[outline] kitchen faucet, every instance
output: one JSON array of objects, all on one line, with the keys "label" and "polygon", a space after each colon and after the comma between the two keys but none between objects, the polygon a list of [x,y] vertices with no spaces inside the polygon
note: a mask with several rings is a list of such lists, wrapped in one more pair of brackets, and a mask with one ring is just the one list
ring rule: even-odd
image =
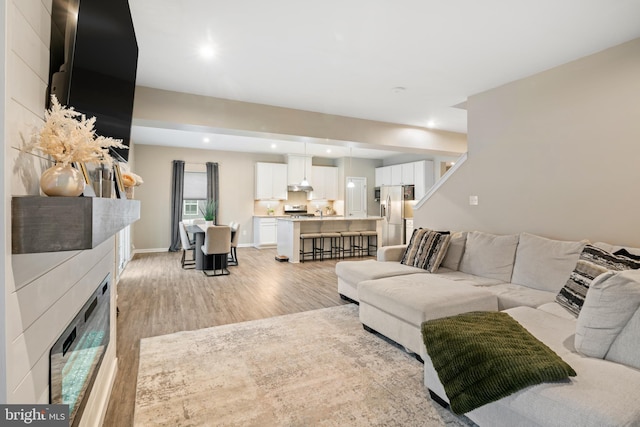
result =
[{"label": "kitchen faucet", "polygon": [[323,217],[323,213],[322,209],[318,209],[314,212],[318,213],[319,212],[320,214],[321,219]]}]

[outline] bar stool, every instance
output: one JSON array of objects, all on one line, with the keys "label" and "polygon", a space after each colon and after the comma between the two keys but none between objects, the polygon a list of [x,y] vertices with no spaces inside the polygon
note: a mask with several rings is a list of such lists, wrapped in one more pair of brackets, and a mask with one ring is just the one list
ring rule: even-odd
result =
[{"label": "bar stool", "polygon": [[[367,256],[372,256],[370,251],[373,247],[374,251],[373,257],[377,252],[377,231],[367,230],[369,231],[361,231],[360,233],[363,245],[363,251],[365,247],[366,249]],[[366,238],[366,245],[364,245],[364,238]],[[373,237],[373,244],[370,242]]]},{"label": "bar stool", "polygon": [[327,232],[322,234],[322,240],[329,238],[329,249],[322,251],[322,259],[324,258],[324,254],[329,254],[329,259],[340,258],[342,252],[341,239],[342,235],[338,232]]},{"label": "bar stool", "polygon": [[[306,233],[304,234],[300,234],[300,262],[304,262],[307,255],[311,255],[313,260],[317,259],[316,258],[316,253],[319,249],[324,251],[322,235],[321,233]],[[305,251],[305,240],[312,240],[312,247],[311,251]]]},{"label": "bar stool", "polygon": [[[345,252],[349,252],[350,257],[353,257],[357,255],[360,256],[362,255],[362,239],[359,231],[345,231],[340,233],[342,240],[342,248],[343,258]],[[345,243],[345,239],[348,239],[349,247],[347,250]]]}]

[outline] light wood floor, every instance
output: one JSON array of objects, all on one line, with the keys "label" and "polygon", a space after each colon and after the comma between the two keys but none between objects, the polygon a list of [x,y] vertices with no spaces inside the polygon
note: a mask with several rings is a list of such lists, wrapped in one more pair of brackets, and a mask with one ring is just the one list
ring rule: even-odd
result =
[{"label": "light wood floor", "polygon": [[104,425],[118,427],[131,426],[133,422],[140,339],[185,330],[190,330],[305,311],[344,304],[337,292],[337,278],[335,274],[335,260],[316,261],[297,264],[275,262],[275,249],[238,248],[239,266],[230,267],[231,275],[207,278],[200,271],[184,270],[180,267],[180,253],[165,253],[137,254],[127,266],[118,283],[118,307],[120,311],[117,322],[117,343],[118,371],[108,408]]}]

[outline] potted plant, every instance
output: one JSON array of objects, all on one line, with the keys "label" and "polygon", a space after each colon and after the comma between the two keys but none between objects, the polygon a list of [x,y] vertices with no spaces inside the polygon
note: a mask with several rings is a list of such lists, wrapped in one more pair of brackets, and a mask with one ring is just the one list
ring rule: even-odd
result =
[{"label": "potted plant", "polygon": [[201,211],[204,217],[205,221],[212,224],[215,222],[216,204],[215,200],[210,200],[206,203],[205,207],[205,211]]}]

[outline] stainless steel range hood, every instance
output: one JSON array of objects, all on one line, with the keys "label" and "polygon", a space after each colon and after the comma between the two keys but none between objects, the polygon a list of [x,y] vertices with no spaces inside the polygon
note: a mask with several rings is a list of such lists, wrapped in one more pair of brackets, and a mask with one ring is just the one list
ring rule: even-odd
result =
[{"label": "stainless steel range hood", "polygon": [[291,185],[288,185],[288,191],[295,192],[308,192],[313,191],[313,187],[310,185],[295,184]]}]

